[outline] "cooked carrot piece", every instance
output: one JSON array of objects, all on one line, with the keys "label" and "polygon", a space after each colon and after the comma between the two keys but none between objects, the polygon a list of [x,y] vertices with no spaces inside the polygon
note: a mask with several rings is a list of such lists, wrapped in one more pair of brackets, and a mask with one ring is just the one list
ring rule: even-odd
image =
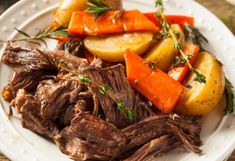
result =
[{"label": "cooked carrot piece", "polygon": [[[168,75],[172,78],[180,82],[184,81],[183,80],[186,76],[190,69],[189,68],[189,67],[187,63],[182,63],[184,64],[180,64],[175,67],[174,66],[173,64],[171,68],[168,72]],[[195,62],[197,57],[198,57],[199,51],[200,49],[198,45],[190,44],[185,44],[183,48],[183,52],[186,53],[188,58],[191,65]],[[182,56],[178,59],[181,59],[182,61]]]},{"label": "cooked carrot piece", "polygon": [[159,28],[152,22],[139,11],[137,10],[131,10],[129,11],[125,11],[121,17],[115,17],[117,13],[117,11],[109,11],[103,14],[96,19],[95,19],[93,15],[80,11],[74,12],[71,19],[68,29],[69,34],[88,35],[95,35],[110,34],[126,32],[147,31],[153,32],[157,32]]},{"label": "cooked carrot piece", "polygon": [[[170,24],[176,24],[180,25],[181,28],[184,28],[184,24],[187,23],[193,26],[194,26],[194,17],[185,16],[181,15],[167,15],[165,16],[167,20],[168,20]],[[160,26],[160,21],[156,14],[157,13],[145,13],[144,15],[157,26],[160,27],[161,25]]]},{"label": "cooked carrot piece", "polygon": [[125,55],[126,65],[127,74],[127,78],[129,82],[132,86],[133,87],[142,94],[150,101],[160,110],[164,113],[168,113],[172,112],[183,90],[183,86],[178,82],[169,77],[166,73],[162,72],[160,69],[156,68],[152,71],[146,63],[145,60],[140,57],[132,52],[131,51],[127,51]]},{"label": "cooked carrot piece", "polygon": [[99,31],[99,34],[111,34],[115,31],[124,32],[123,26],[121,20],[117,18],[115,20],[114,17],[116,13],[114,12],[107,12],[105,13],[96,20],[97,30],[98,33]]}]

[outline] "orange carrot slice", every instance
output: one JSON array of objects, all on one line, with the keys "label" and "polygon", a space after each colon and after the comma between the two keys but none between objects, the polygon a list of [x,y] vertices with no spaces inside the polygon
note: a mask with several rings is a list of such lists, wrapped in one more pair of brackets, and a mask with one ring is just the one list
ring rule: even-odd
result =
[{"label": "orange carrot slice", "polygon": [[69,24],[68,31],[70,34],[85,35],[95,35],[110,34],[128,32],[145,31],[156,32],[160,29],[159,28],[139,11],[137,10],[131,10],[129,11],[125,11],[121,17],[115,19],[115,17],[117,13],[117,11],[109,11],[103,14],[99,17],[96,20],[93,15],[80,11],[74,12],[72,16],[71,20]]},{"label": "orange carrot slice", "polygon": [[183,86],[178,82],[169,77],[168,75],[157,68],[154,69],[154,71],[149,68],[144,59],[143,59],[137,55],[130,51],[127,51],[125,55],[126,66],[127,74],[127,78],[132,87],[134,88],[142,94],[150,101],[160,110],[164,113],[168,113],[172,112],[175,106],[178,101],[181,94],[183,90]]},{"label": "orange carrot slice", "polygon": [[[185,29],[184,28],[184,24],[187,23],[193,26],[194,26],[194,17],[185,16],[181,15],[165,15],[166,18],[170,24],[179,24],[181,28]],[[144,15],[157,26],[159,27],[161,26],[160,21],[156,14],[157,13],[145,13]]]}]

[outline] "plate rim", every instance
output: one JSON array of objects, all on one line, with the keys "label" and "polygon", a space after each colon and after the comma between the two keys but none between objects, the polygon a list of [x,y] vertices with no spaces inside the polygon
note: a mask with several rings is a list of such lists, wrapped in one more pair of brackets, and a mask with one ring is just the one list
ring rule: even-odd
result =
[{"label": "plate rim", "polygon": [[[217,17],[210,11],[203,6],[197,2],[193,0],[191,0],[193,4],[194,3],[195,3],[205,10],[210,14],[210,17],[214,17],[212,18],[216,20],[216,21],[220,23],[221,26],[223,26],[223,30],[226,30],[225,34],[227,35],[225,36],[233,37],[233,41],[234,40],[232,43],[235,45],[235,37],[233,34],[221,20]],[[0,21],[6,17],[9,16],[10,12],[11,12],[25,3],[29,2],[27,1],[29,0],[22,0],[20,1],[19,1],[5,11],[0,17]],[[230,149],[230,151],[228,150],[225,155],[225,153],[219,158],[217,159],[220,160],[225,158],[231,153],[231,149],[233,150],[235,146],[235,140],[228,149]],[[214,133],[215,134],[219,131],[222,126],[223,128],[224,121],[225,123],[228,117],[227,115],[222,121],[219,126]],[[17,160],[20,158],[14,157],[14,159],[11,157],[10,157],[7,155],[10,158],[12,158],[12,160]],[[142,2],[147,3],[149,2],[144,2],[144,0],[134,0]],[[24,21],[21,25],[25,23],[27,21]],[[1,152],[3,151],[3,155],[5,150],[2,150]],[[7,153],[11,152],[10,151],[6,152]],[[11,33],[12,35],[12,32]],[[2,98],[1,99],[2,101]]]}]

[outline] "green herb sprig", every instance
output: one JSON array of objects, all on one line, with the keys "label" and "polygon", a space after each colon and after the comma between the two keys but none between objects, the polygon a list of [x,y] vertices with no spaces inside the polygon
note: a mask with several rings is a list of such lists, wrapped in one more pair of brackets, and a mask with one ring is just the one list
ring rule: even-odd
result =
[{"label": "green herb sprig", "polygon": [[100,15],[108,11],[113,10],[111,9],[113,8],[108,5],[99,0],[88,0],[87,5],[91,7],[86,10],[85,11],[85,12],[90,13],[97,19]]},{"label": "green herb sprig", "polygon": [[104,96],[108,96],[116,105],[117,109],[123,113],[125,113],[127,116],[130,122],[132,122],[134,119],[136,115],[136,112],[132,109],[128,107],[127,108],[123,101],[119,101],[114,97],[113,96],[110,91],[111,91],[111,88],[107,85],[100,85],[90,79],[87,75],[83,75],[75,71],[73,71],[67,67],[65,62],[62,62],[58,64],[58,68],[61,69],[65,70],[65,71],[69,72],[74,75],[78,76],[79,81],[84,84],[91,84],[95,86],[100,95]]},{"label": "green herb sprig", "polygon": [[185,55],[187,56],[187,60],[183,58],[181,58],[178,56],[175,57],[175,61],[173,62],[173,66],[176,67],[183,64],[187,63],[187,61],[190,61],[192,56],[193,55]]},{"label": "green herb sprig", "polygon": [[162,0],[156,0],[155,3],[155,4],[158,9],[157,14],[156,12],[157,17],[161,20],[161,23],[163,35],[169,35],[166,37],[172,37],[174,40],[174,48],[178,50],[180,50],[179,51],[181,55],[188,65],[190,69],[195,75],[196,76],[195,80],[201,83],[206,83],[206,77],[197,70],[198,69],[193,68],[188,59],[186,54],[183,52],[181,44],[178,40],[177,38],[179,34],[170,28],[170,25],[165,17],[164,12],[164,6]]},{"label": "green herb sprig", "polygon": [[[100,0],[88,0],[87,5],[91,7],[87,9],[84,11],[91,14],[94,16],[95,20],[96,19],[104,13],[108,11],[115,10],[112,7],[104,3]],[[116,12],[113,17],[112,21],[115,23],[116,23],[116,20],[122,17],[124,12],[125,12],[125,9],[119,9],[121,10],[116,10]]]},{"label": "green herb sprig", "polygon": [[67,32],[67,29],[61,26],[62,27],[55,28],[57,29],[52,29],[52,27],[49,27],[44,30],[40,30],[38,33],[33,36],[32,36],[27,33],[23,31],[18,29],[19,28],[15,28],[16,31],[25,37],[25,38],[9,40],[5,41],[0,40],[0,43],[17,42],[23,41],[26,42],[38,45],[40,45],[40,43],[38,41],[42,42],[46,47],[48,45],[44,39],[50,39],[61,40],[55,36],[65,36],[70,37],[74,36],[70,34]]},{"label": "green herb sprig", "polygon": [[232,83],[226,78],[225,79],[225,88],[226,104],[227,104],[225,109],[224,110],[225,115],[232,113],[234,110],[234,96]]}]

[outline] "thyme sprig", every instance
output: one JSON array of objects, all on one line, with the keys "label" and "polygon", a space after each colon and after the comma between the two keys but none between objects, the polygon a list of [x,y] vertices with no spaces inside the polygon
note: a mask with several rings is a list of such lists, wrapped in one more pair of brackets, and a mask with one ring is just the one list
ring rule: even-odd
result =
[{"label": "thyme sprig", "polygon": [[40,43],[38,41],[42,42],[46,47],[48,45],[44,39],[51,39],[60,40],[57,36],[65,36],[70,37],[74,36],[72,35],[67,32],[67,29],[61,26],[55,29],[52,29],[52,27],[49,27],[44,30],[40,30],[33,36],[17,28],[15,28],[16,31],[25,37],[26,38],[14,39],[5,41],[1,40],[0,39],[0,43],[17,42],[23,41],[26,42],[38,45],[40,45]]},{"label": "thyme sprig", "polygon": [[190,61],[192,57],[192,55],[188,54],[189,55],[185,55],[187,56],[187,60],[178,56],[175,57],[175,61],[173,62],[173,66],[176,67],[183,64],[187,63],[187,61]]},{"label": "thyme sprig", "polygon": [[91,7],[87,9],[86,8],[85,12],[90,13],[97,19],[100,15],[108,11],[113,10],[112,7],[111,7],[108,5],[99,0],[88,0],[87,5]]},{"label": "thyme sprig", "polygon": [[84,75],[72,70],[67,67],[65,62],[61,62],[58,64],[58,68],[61,69],[62,69],[76,76],[78,76],[78,79],[81,83],[86,84],[91,84],[95,86],[100,95],[104,96],[108,96],[116,105],[117,109],[123,113],[127,116],[130,122],[132,122],[134,119],[136,115],[136,112],[132,109],[126,106],[124,102],[120,101],[117,100],[111,93],[111,88],[107,85],[100,85],[95,82],[92,80],[86,75]]},{"label": "thyme sprig", "polygon": [[208,43],[208,42],[207,38],[203,35],[202,34],[198,29],[194,27],[189,24],[186,23],[184,26],[185,26],[184,31],[186,37],[186,41],[188,41],[193,42],[193,43],[198,45],[199,46],[201,51],[204,51],[204,44]]},{"label": "thyme sprig", "polygon": [[225,88],[226,104],[227,104],[225,109],[224,110],[225,115],[232,113],[234,110],[234,96],[232,83],[226,78],[225,79]]},{"label": "thyme sprig", "polygon": [[157,14],[156,12],[157,17],[161,20],[162,31],[163,35],[168,35],[168,37],[172,37],[174,41],[174,48],[178,50],[183,58],[184,59],[185,59],[190,69],[195,75],[196,76],[195,80],[201,83],[206,83],[206,77],[197,70],[198,69],[193,68],[191,64],[187,58],[187,55],[183,52],[181,44],[178,40],[177,37],[178,34],[172,29],[171,29],[170,25],[165,17],[164,12],[164,6],[162,0],[156,0],[155,3],[155,4],[158,9]]}]

